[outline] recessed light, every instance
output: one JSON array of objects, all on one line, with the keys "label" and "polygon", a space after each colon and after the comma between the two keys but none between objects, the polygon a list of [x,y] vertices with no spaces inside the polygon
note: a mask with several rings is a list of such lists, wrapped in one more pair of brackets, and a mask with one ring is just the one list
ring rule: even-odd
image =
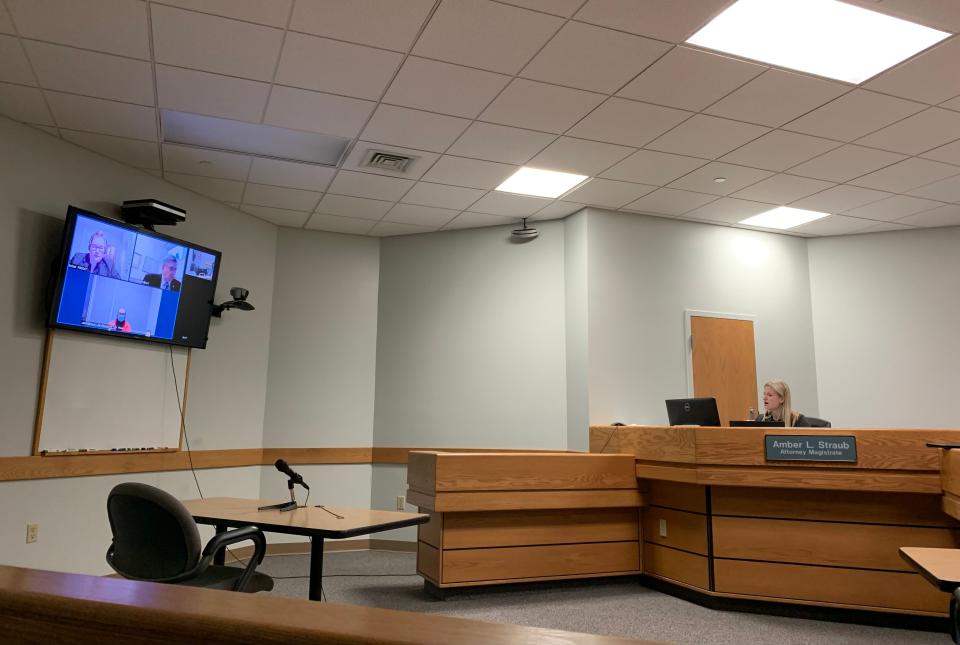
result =
[{"label": "recessed light", "polygon": [[727,181],[728,180],[724,177],[717,177],[713,179],[714,183],[723,183]]},{"label": "recessed light", "polygon": [[829,216],[829,213],[787,207],[781,206],[740,221],[739,224],[782,230],[788,229]]},{"label": "recessed light", "polygon": [[548,170],[526,167],[522,167],[496,188],[497,191],[542,197],[555,198],[560,196],[587,180],[587,176]]},{"label": "recessed light", "polygon": [[691,44],[778,66],[858,84],[946,38],[951,34],[836,0],[738,0],[686,41]]}]

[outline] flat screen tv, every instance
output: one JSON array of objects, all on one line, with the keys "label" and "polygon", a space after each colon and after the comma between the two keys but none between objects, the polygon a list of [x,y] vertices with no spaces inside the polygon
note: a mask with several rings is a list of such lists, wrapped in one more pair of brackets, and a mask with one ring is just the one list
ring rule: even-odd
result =
[{"label": "flat screen tv", "polygon": [[49,326],[113,336],[199,348],[205,348],[221,258],[220,252],[162,234],[138,228],[70,205],[67,214],[59,269],[49,319]]}]

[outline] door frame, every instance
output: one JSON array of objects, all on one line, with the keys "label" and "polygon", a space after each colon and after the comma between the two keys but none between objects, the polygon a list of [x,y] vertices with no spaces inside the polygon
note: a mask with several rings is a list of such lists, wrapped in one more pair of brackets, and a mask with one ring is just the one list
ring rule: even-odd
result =
[{"label": "door frame", "polygon": [[692,334],[691,317],[703,317],[744,320],[753,322],[755,357],[756,362],[756,343],[758,326],[756,316],[751,314],[709,311],[689,309],[684,309],[684,329],[683,342],[685,361],[686,390],[688,398],[692,398],[694,394],[693,369],[693,348],[690,341]]}]

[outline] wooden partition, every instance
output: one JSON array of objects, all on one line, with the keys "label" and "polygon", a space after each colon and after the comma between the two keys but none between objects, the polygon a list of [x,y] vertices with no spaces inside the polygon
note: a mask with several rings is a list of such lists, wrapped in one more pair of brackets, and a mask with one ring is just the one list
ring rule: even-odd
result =
[{"label": "wooden partition", "polygon": [[418,572],[436,588],[604,576],[637,575],[641,572],[638,509],[642,502],[631,455],[601,455],[562,453],[478,453],[410,452],[408,467],[408,501],[431,513],[431,521],[418,529]]}]

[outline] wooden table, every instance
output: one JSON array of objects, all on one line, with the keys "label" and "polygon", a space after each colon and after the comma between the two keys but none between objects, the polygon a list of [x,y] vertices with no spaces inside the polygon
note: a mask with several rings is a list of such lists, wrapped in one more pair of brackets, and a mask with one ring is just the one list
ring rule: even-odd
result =
[{"label": "wooden table", "polygon": [[947,592],[952,592],[960,586],[960,549],[912,547],[901,547],[899,550],[901,557],[920,573],[926,579],[941,590]]},{"label": "wooden table", "polygon": [[[223,532],[232,527],[253,525],[265,532],[307,536],[311,541],[309,595],[310,600],[320,600],[322,595],[323,538],[344,539],[429,522],[429,515],[425,514],[375,510],[323,505],[298,508],[292,511],[267,510],[259,511],[257,507],[271,505],[272,501],[237,498],[219,497],[182,501],[197,523],[215,525],[217,532]],[[222,549],[216,557],[216,564],[224,564],[224,555]]]}]

